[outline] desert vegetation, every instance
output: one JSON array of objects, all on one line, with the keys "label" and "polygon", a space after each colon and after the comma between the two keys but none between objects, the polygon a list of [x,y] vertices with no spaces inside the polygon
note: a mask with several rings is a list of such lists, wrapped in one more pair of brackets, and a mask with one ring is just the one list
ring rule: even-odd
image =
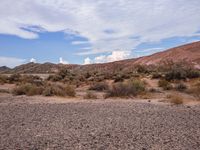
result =
[{"label": "desert vegetation", "polygon": [[106,96],[107,98],[110,97],[125,97],[138,96],[136,95],[141,94],[146,91],[145,83],[140,80],[128,80],[128,81],[116,83],[111,86],[107,92]]},{"label": "desert vegetation", "polygon": [[[124,69],[120,67],[116,68],[116,70],[96,69],[91,70],[73,69],[62,68],[57,73],[51,74],[46,78],[41,78],[40,76],[34,75],[22,74],[0,75],[0,84],[12,84],[16,86],[12,90],[2,89],[0,91],[10,91],[14,95],[24,95],[31,96],[35,95],[50,96],[58,96],[67,97],[65,96],[76,97],[77,88],[84,89],[84,94],[81,98],[88,99],[97,99],[97,93],[99,92],[104,95],[100,97],[103,97],[107,98],[112,97],[132,98],[138,96],[143,99],[149,99],[152,97],[159,97],[159,93],[167,93],[169,94],[174,91],[178,92],[181,96],[182,93],[190,95],[194,97],[198,100],[200,99],[199,90],[200,92],[200,71],[197,69],[195,69],[189,65],[184,63],[175,63],[167,61],[162,64],[158,66],[137,65],[130,69]],[[179,98],[172,96],[171,101],[178,101]],[[152,86],[152,82],[156,82]],[[8,92],[0,92],[3,93],[10,93]]]},{"label": "desert vegetation", "polygon": [[167,98],[169,99],[170,103],[175,104],[173,105],[178,105],[183,104],[183,97],[182,96],[178,94],[179,95],[175,94],[177,95],[172,94],[174,95],[168,95]]}]

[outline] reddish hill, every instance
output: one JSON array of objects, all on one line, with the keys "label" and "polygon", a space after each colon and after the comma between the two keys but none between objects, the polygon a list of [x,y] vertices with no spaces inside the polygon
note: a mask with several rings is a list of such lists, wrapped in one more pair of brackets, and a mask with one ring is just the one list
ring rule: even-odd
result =
[{"label": "reddish hill", "polygon": [[181,46],[174,48],[161,52],[148,56],[139,58],[135,63],[140,64],[144,64],[149,65],[154,64],[152,65],[157,65],[161,62],[166,60],[170,60],[174,62],[176,62],[185,61],[193,64],[197,67],[200,67],[200,41],[198,42],[197,42]]}]

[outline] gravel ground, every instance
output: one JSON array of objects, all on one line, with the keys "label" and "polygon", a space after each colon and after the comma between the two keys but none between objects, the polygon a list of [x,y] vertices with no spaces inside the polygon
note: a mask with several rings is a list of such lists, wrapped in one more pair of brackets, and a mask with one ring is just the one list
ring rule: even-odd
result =
[{"label": "gravel ground", "polygon": [[172,106],[165,104],[160,105],[158,104],[134,102],[135,101],[103,101],[79,102],[73,103],[69,102],[65,103],[26,103],[24,97],[22,102],[17,101],[12,103],[13,97],[7,100],[6,97],[0,97],[0,149],[4,150],[21,149],[35,150],[42,149],[57,149],[88,150],[92,149],[105,150],[119,149],[124,150],[154,150],[200,150],[200,106]]}]

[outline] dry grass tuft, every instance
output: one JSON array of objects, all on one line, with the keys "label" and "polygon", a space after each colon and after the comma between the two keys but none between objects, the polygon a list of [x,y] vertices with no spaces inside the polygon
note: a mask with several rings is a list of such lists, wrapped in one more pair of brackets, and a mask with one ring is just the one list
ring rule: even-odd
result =
[{"label": "dry grass tuft", "polygon": [[188,91],[190,93],[195,96],[198,101],[200,101],[200,81],[195,84],[193,85],[192,86]]},{"label": "dry grass tuft", "polygon": [[89,91],[89,93],[88,91],[84,97],[84,99],[97,99],[97,95],[92,92]]},{"label": "dry grass tuft", "polygon": [[170,101],[170,103],[177,105],[183,104],[183,97],[179,95],[168,95],[167,97]]}]

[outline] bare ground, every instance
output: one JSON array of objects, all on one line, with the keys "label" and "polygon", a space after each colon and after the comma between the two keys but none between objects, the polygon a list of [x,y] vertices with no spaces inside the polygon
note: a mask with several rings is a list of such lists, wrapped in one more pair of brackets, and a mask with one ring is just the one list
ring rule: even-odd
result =
[{"label": "bare ground", "polygon": [[171,149],[184,150],[200,150],[200,105],[196,105],[188,106],[184,105],[178,106],[174,106],[162,103],[151,103],[132,100],[97,100],[93,101],[72,99],[50,98],[50,99],[39,97],[27,97],[25,96],[15,97],[8,95],[0,95],[0,149],[28,149],[32,150],[43,149],[78,149],[82,150],[95,149],[101,150],[110,149],[108,150],[116,149],[129,150],[127,149],[142,150],[147,150],[151,149],[158,150],[167,150]]}]

